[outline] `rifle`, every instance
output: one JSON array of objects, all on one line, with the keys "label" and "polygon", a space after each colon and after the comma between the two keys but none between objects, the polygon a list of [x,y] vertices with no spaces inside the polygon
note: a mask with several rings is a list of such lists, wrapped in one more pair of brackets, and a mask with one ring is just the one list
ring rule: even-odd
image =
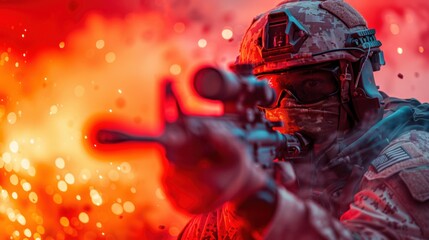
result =
[{"label": "rifle", "polygon": [[201,97],[212,100],[218,100],[223,104],[224,112],[222,116],[210,116],[188,115],[183,112],[172,86],[172,81],[167,79],[164,83],[164,94],[161,104],[163,116],[165,121],[164,130],[159,136],[145,136],[108,129],[99,130],[96,137],[100,144],[115,144],[129,141],[146,142],[155,142],[164,146],[167,152],[177,149],[186,142],[191,142],[198,146],[196,151],[202,156],[212,154],[208,148],[203,146],[205,133],[198,123],[202,121],[214,121],[225,125],[235,137],[244,142],[255,163],[265,169],[271,169],[274,159],[283,160],[288,160],[301,157],[308,143],[300,134],[283,134],[273,129],[273,127],[281,126],[281,122],[269,122],[260,108],[271,105],[276,99],[275,93],[269,86],[267,80],[258,80],[252,73],[252,66],[248,64],[231,65],[231,72],[208,66],[202,67],[196,72],[193,78],[193,84],[196,91]]}]

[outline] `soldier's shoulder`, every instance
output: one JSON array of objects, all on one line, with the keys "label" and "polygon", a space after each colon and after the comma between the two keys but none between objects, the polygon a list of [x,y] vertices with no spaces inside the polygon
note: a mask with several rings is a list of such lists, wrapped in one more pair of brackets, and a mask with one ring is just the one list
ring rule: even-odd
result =
[{"label": "soldier's shoulder", "polygon": [[401,136],[389,144],[371,164],[364,176],[364,178],[370,187],[372,181],[375,184],[382,182],[391,186],[392,190],[403,196],[410,194],[414,200],[421,202],[425,202],[429,200],[429,132],[413,130]]},{"label": "soldier's shoulder", "polygon": [[381,151],[377,158],[372,161],[365,175],[365,179],[372,180],[386,178],[404,171],[408,171],[415,168],[429,168],[429,132],[413,130],[402,135],[393,141]]}]

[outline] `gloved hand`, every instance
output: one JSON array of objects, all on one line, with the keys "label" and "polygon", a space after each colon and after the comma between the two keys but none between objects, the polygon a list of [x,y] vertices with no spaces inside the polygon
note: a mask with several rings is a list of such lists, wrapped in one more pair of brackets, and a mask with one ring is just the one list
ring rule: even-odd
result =
[{"label": "gloved hand", "polygon": [[191,133],[177,132],[178,136],[174,136],[182,139],[186,135],[186,140],[176,146],[166,148],[166,156],[169,161],[165,161],[162,181],[165,193],[174,206],[186,212],[194,214],[206,212],[213,210],[220,206],[227,201],[235,202],[240,202],[253,193],[265,186],[268,176],[263,170],[255,165],[244,144],[230,133],[228,128],[224,124],[213,121],[201,121],[192,124]]}]

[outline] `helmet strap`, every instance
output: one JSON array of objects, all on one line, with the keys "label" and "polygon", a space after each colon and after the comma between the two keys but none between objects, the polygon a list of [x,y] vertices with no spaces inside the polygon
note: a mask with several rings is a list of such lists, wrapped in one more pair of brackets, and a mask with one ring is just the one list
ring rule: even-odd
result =
[{"label": "helmet strap", "polygon": [[339,61],[341,72],[339,79],[340,89],[340,100],[339,119],[338,126],[337,143],[340,149],[346,146],[342,146],[344,141],[345,136],[350,128],[352,124],[356,122],[354,115],[350,108],[350,87],[352,83],[353,76],[353,72],[351,62],[344,60]]}]

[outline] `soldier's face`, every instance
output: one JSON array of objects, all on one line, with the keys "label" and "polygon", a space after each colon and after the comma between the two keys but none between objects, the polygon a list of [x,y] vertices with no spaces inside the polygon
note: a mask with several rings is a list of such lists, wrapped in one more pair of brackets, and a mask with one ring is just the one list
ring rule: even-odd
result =
[{"label": "soldier's face", "polygon": [[322,141],[331,134],[336,132],[338,126],[339,108],[340,107],[338,94],[339,90],[338,82],[336,74],[334,70],[330,70],[317,68],[307,68],[275,74],[266,74],[257,77],[267,79],[277,94],[277,100],[271,108],[265,108],[266,118],[271,121],[282,121],[284,126],[276,129],[285,133],[301,132],[311,138],[316,142]]}]

